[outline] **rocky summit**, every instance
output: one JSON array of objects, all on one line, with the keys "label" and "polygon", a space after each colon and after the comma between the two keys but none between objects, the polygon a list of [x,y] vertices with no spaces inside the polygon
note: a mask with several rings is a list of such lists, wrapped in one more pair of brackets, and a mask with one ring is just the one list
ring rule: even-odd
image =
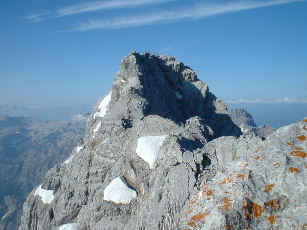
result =
[{"label": "rocky summit", "polygon": [[48,172],[42,184],[37,186],[30,194],[24,205],[20,230],[147,230],[198,229],[209,230],[232,229],[307,229],[306,152],[307,120],[282,128],[263,138],[252,132],[242,133],[240,128],[233,122],[225,104],[211,93],[206,83],[200,81],[193,70],[170,56],[132,53],[123,59],[119,72],[116,76],[112,90],[98,102],[89,120],[88,129],[82,145],[75,149],[69,159]]}]

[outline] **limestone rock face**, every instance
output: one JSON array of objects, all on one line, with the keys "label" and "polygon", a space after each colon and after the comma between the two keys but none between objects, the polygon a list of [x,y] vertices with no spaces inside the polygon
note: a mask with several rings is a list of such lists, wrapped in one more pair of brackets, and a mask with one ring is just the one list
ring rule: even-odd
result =
[{"label": "limestone rock face", "polygon": [[[74,151],[70,161],[59,165],[48,172],[40,189],[51,191],[54,196],[50,203],[43,203],[40,196],[35,195],[35,190],[30,194],[24,206],[21,226],[18,230],[48,230],[65,229],[71,226],[75,229],[89,230],[138,229],[143,230],[170,229],[224,229],[227,224],[243,230],[246,223],[251,227],[266,226],[260,229],[269,229],[268,218],[270,204],[262,203],[254,197],[260,193],[268,183],[275,184],[278,189],[282,185],[283,177],[290,173],[292,183],[297,175],[302,194],[306,191],[303,181],[298,178],[305,173],[302,161],[306,160],[292,155],[290,162],[286,157],[292,145],[285,144],[284,148],[278,149],[284,141],[294,141],[296,136],[306,131],[301,129],[302,123],[294,125],[264,141],[253,134],[242,134],[239,127],[233,123],[225,105],[210,92],[206,83],[199,80],[195,72],[180,62],[169,56],[159,56],[146,53],[132,53],[122,60],[120,72],[116,76],[112,91],[100,100],[91,115],[82,148]],[[245,210],[242,205],[246,199],[248,213],[253,216],[247,221],[244,216]],[[278,177],[272,177],[275,160],[279,162]],[[277,199],[292,194],[286,189],[278,194]],[[305,148],[305,141],[298,141],[294,146]],[[265,196],[266,200],[275,197],[271,190]],[[294,202],[302,202],[307,200],[300,195]],[[246,176],[229,175],[235,170]],[[297,173],[289,171],[287,167],[299,168]],[[304,217],[300,214],[291,213],[294,219]],[[284,206],[281,200],[280,207],[287,209],[290,206]],[[231,186],[224,189],[218,186]],[[294,204],[291,210],[298,208]],[[228,197],[226,191],[233,195]],[[218,207],[226,204],[225,208]]]},{"label": "limestone rock face", "polygon": [[264,141],[252,134],[244,134],[237,139],[230,137],[222,137],[214,140],[206,145],[204,149],[205,154],[211,159],[212,167],[210,179],[201,181],[200,189],[191,194],[191,198],[188,210],[182,225],[187,229],[217,230],[226,229],[305,229],[307,225],[306,209],[307,210],[306,184],[307,169],[306,154],[307,118],[304,121],[287,126],[277,130]]},{"label": "limestone rock face", "polygon": [[240,109],[234,109],[230,110],[230,115],[234,123],[235,123],[239,126],[240,125],[244,125],[252,127],[256,127],[256,125],[253,118],[251,114],[246,111],[247,110],[242,109],[238,108]]},{"label": "limestone rock face", "polygon": [[242,109],[233,109],[229,112],[233,122],[239,127],[240,127],[242,132],[245,133],[247,132],[255,134],[255,135],[260,137],[263,139],[267,138],[268,136],[276,130],[276,128],[267,125],[259,126],[256,125],[251,114],[249,114],[246,110]]}]

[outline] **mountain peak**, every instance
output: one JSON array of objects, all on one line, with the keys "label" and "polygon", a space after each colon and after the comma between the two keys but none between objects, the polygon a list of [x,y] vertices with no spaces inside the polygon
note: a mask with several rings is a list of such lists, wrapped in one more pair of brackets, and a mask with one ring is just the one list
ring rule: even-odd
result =
[{"label": "mountain peak", "polygon": [[[242,134],[238,126],[233,123],[225,105],[210,92],[206,83],[199,80],[193,70],[169,56],[160,56],[147,53],[139,54],[134,52],[122,60],[120,72],[116,76],[112,91],[99,101],[90,117],[88,129],[82,145],[75,148],[70,158],[48,172],[39,188],[45,193],[52,194],[52,200],[48,203],[44,202],[43,194],[32,191],[24,205],[22,223],[19,230],[62,230],[66,229],[85,230],[141,229],[146,230],[194,229],[215,230],[227,228],[270,229],[274,223],[278,229],[288,229],[285,218],[291,215],[290,223],[302,226],[307,225],[305,212],[297,212],[298,208],[305,208],[299,204],[306,201],[306,187],[302,186],[306,175],[304,159],[306,155],[306,120],[275,131],[265,139],[258,136],[256,131]],[[239,110],[239,115],[248,116],[245,112]],[[299,190],[292,189],[299,185]],[[290,203],[287,197],[291,197]]]},{"label": "mountain peak", "polygon": [[[128,122],[130,126],[144,119],[146,116],[153,115],[169,119],[178,124],[184,124],[191,118],[198,117],[215,131],[213,136],[228,135],[239,135],[240,131],[233,123],[230,118],[225,104],[216,98],[209,90],[207,83],[199,80],[195,72],[189,67],[172,57],[167,55],[156,55],[148,53],[139,53],[133,52],[127,56],[122,60],[120,70],[116,75],[112,90],[107,96],[101,99],[94,109],[93,123],[96,123],[99,114],[104,111],[102,122],[121,121]],[[108,107],[108,113],[101,109]]]}]

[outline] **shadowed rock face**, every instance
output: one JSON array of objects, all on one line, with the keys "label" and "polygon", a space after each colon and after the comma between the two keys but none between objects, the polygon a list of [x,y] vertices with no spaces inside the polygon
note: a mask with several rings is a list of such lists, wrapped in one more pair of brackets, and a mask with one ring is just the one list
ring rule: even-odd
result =
[{"label": "shadowed rock face", "polygon": [[85,131],[86,118],[79,116],[69,121],[53,123],[40,122],[32,118],[26,117],[3,117],[0,121],[0,230],[4,230],[8,229],[12,230],[17,229],[20,224],[20,219],[22,210],[22,206],[26,199],[29,193],[42,179],[48,170],[68,157],[72,150],[81,140]]},{"label": "shadowed rock face", "polygon": [[[240,136],[242,132],[232,121],[225,105],[210,92],[206,83],[199,80],[193,70],[171,57],[148,54],[132,53],[122,60],[120,72],[116,76],[111,93],[99,101],[90,118],[82,149],[73,151],[73,158],[68,162],[60,164],[48,172],[40,188],[54,193],[51,203],[44,203],[34,190],[29,196],[24,206],[20,230],[48,230],[63,229],[67,226],[72,226],[76,229],[90,230],[129,229],[164,229],[225,229],[226,224],[238,224],[238,229],[243,229],[245,222],[240,199],[237,207],[231,204],[232,211],[228,213],[228,203],[235,202],[224,198],[220,195],[215,198],[223,200],[227,207],[219,210],[220,203],[216,200],[211,207],[214,212],[209,215],[208,207],[203,206],[200,197],[212,196],[213,191],[204,192],[204,187],[214,182],[217,191],[220,177],[232,169],[231,162],[244,163],[260,148],[265,146],[264,142],[253,134]],[[256,212],[255,216],[263,216],[263,212],[251,195],[248,201]],[[249,188],[253,191],[259,190],[262,179],[252,181]],[[253,219],[247,223],[252,227],[261,225]],[[248,190],[241,184],[245,190],[240,187],[229,192]],[[207,197],[214,201],[215,197]],[[231,212],[239,214],[240,218]],[[285,129],[283,135],[287,136]],[[210,228],[206,224],[211,223]]]}]

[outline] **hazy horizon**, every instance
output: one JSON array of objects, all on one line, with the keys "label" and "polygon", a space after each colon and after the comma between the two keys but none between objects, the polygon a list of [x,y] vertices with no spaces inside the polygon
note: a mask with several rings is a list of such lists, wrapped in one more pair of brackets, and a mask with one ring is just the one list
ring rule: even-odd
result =
[{"label": "hazy horizon", "polygon": [[[265,125],[269,125],[273,127],[278,128],[292,123],[297,122],[306,117],[307,113],[307,103],[287,103],[283,102],[275,103],[246,103],[237,103],[227,103],[228,109],[242,108],[252,115],[255,121],[258,126]],[[57,121],[62,121],[71,119],[73,116],[79,113],[85,114],[93,111],[94,106],[96,103],[91,104],[93,105],[87,104],[89,105],[81,104],[83,105],[49,106],[29,106],[21,105],[17,106],[9,105],[0,105],[0,116],[26,116],[33,117],[39,120],[44,121],[48,121],[52,122]]]}]

